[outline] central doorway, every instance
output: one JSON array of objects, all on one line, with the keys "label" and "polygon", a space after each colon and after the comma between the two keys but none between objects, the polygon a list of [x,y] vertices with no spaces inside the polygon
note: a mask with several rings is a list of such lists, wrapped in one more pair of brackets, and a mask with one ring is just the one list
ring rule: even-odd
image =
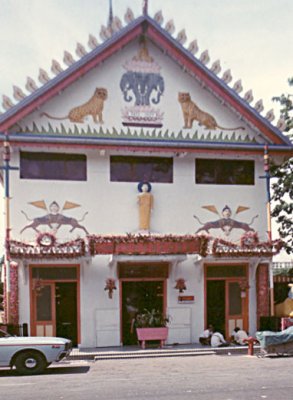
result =
[{"label": "central doorway", "polygon": [[154,309],[162,312],[166,312],[166,284],[169,272],[169,263],[118,263],[118,272],[120,283],[120,300],[121,342],[124,345],[132,345],[137,344],[136,330],[131,328],[132,322],[138,313],[143,313],[145,309],[151,311]]},{"label": "central doorway", "polygon": [[146,310],[151,311],[154,309],[160,312],[164,312],[164,289],[165,285],[163,280],[142,280],[138,281],[122,281],[122,341],[123,345],[133,345],[137,343],[136,333],[132,326],[132,322],[136,315],[142,313]]}]

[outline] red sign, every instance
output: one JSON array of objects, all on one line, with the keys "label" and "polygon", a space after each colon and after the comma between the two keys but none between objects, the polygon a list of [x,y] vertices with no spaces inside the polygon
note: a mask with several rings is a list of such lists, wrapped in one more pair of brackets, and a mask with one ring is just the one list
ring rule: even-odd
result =
[{"label": "red sign", "polygon": [[181,302],[194,302],[194,296],[190,296],[192,295],[188,296],[187,295],[185,296],[178,296],[178,301]]}]

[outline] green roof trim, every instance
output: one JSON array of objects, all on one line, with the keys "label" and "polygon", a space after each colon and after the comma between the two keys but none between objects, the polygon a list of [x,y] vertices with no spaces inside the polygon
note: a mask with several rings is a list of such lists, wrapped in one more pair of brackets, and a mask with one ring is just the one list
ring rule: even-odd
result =
[{"label": "green roof trim", "polygon": [[122,127],[119,133],[114,126],[111,130],[105,129],[101,126],[97,129],[92,129],[88,126],[80,129],[76,126],[73,128],[66,128],[61,122],[60,127],[55,128],[49,123],[47,128],[38,128],[35,122],[33,122],[32,128],[23,128],[18,125],[15,126],[10,130],[15,132],[15,133],[39,136],[53,136],[65,138],[76,137],[102,138],[121,139],[132,139],[140,141],[144,141],[151,140],[152,142],[159,141],[189,142],[199,141],[200,142],[227,143],[257,143],[255,139],[251,139],[248,135],[244,136],[234,131],[230,137],[227,133],[222,131],[218,134],[210,130],[207,134],[197,132],[198,130],[188,132],[184,137],[182,129],[177,133],[168,129],[164,131],[160,129],[143,128],[133,129],[128,128],[124,129]]}]

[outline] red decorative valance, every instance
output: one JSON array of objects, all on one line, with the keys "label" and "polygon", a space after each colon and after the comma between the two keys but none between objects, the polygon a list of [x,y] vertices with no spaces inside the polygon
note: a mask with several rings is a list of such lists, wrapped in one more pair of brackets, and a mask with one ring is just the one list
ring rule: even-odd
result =
[{"label": "red decorative valance", "polygon": [[242,239],[240,246],[235,243],[226,241],[221,239],[215,239],[213,243],[212,250],[213,256],[218,257],[231,257],[235,258],[240,257],[271,257],[279,253],[283,246],[283,240],[277,240],[265,242],[259,242],[256,237],[252,242],[248,243]]},{"label": "red decorative valance", "polygon": [[208,254],[217,257],[229,257],[233,258],[242,257],[271,257],[279,253],[284,243],[280,240],[268,242],[259,242],[256,233],[252,236],[245,233],[241,239],[240,245],[233,242],[229,242],[218,238],[215,239],[209,236],[203,235],[136,235],[129,234],[125,235],[110,235],[106,236],[100,235],[88,235],[86,241],[82,239],[77,239],[70,242],[58,244],[55,240],[51,239],[47,245],[43,243],[44,236],[47,243],[52,235],[46,234],[38,238],[36,245],[10,240],[8,244],[8,250],[11,257],[18,258],[67,258],[71,259],[88,255],[93,256],[101,254],[147,255],[197,254],[205,258]]},{"label": "red decorative valance", "polygon": [[20,258],[38,259],[41,258],[74,258],[84,256],[86,252],[86,248],[85,243],[83,239],[78,239],[73,241],[59,244],[55,244],[48,246],[27,244],[22,242],[11,240],[8,243],[8,250],[11,257]]},{"label": "red decorative valance", "polygon": [[167,235],[163,236],[155,235],[129,235],[131,234],[123,236],[104,236],[92,235],[88,236],[89,244],[89,250],[91,255],[102,254],[141,254],[145,255],[152,254],[199,254],[204,257],[207,255],[208,245],[210,238],[203,235]]}]

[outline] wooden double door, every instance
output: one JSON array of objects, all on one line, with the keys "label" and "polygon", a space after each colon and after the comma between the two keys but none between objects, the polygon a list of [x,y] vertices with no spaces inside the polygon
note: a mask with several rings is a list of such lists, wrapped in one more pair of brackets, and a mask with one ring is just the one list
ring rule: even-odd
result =
[{"label": "wooden double door", "polygon": [[[206,319],[206,326],[213,325],[215,330],[219,331],[229,340],[232,332],[236,326],[248,332],[248,289],[241,290],[241,284],[243,280],[247,280],[246,271],[246,267],[243,266],[242,276],[219,276],[211,277],[207,272],[208,277],[206,277],[205,288],[206,295],[205,297]],[[229,269],[225,268],[226,275],[233,275],[233,271],[229,271]],[[237,268],[238,274],[241,269]]]},{"label": "wooden double door", "polygon": [[31,332],[33,336],[54,336],[67,338],[72,340],[74,347],[78,344],[78,281],[32,279],[31,301],[32,305],[31,310]]}]

